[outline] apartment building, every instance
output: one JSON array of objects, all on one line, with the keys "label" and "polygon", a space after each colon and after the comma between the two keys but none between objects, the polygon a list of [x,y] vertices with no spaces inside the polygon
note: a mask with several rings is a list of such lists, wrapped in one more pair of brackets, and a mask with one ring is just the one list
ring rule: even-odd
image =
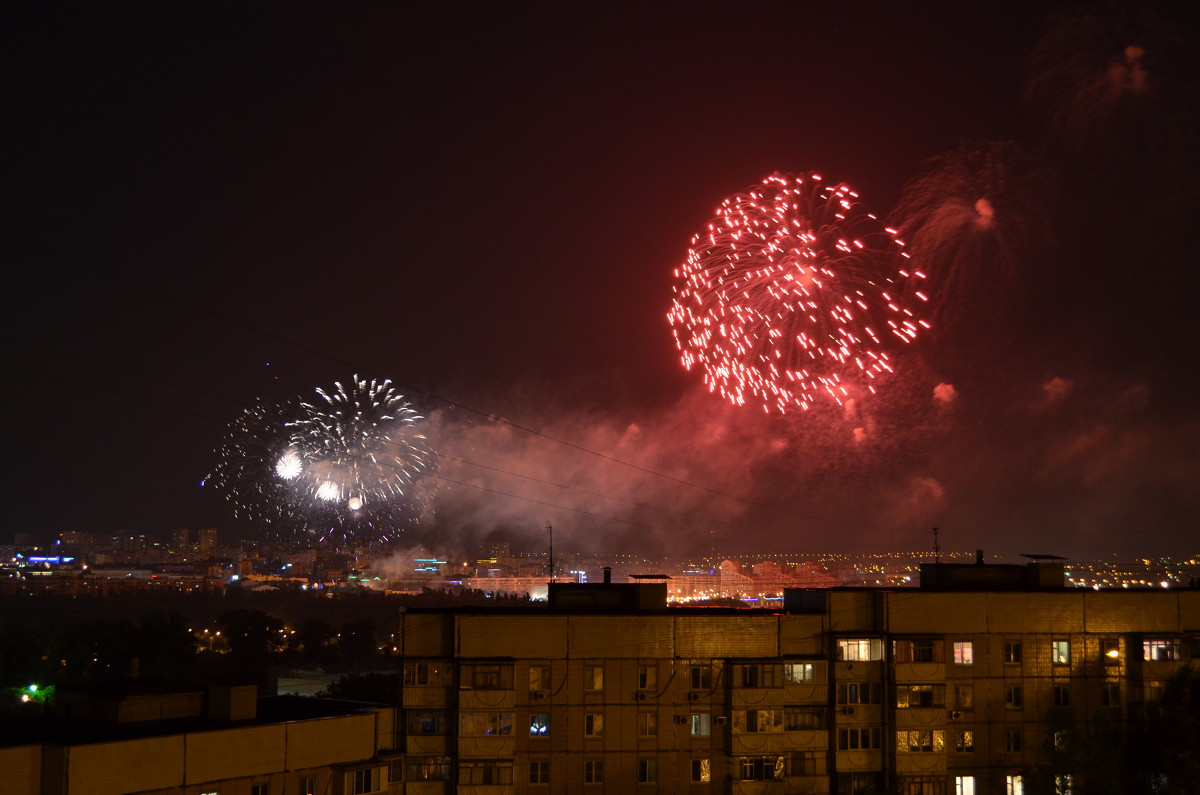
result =
[{"label": "apartment building", "polygon": [[[554,587],[548,610],[410,610],[400,616],[399,637],[405,655],[402,724],[407,793],[645,793],[903,793],[907,795],[1023,795],[1030,770],[1051,770],[1054,744],[1070,728],[1085,726],[1100,712],[1120,721],[1156,697],[1167,677],[1190,660],[1200,641],[1200,591],[1095,592],[1048,587],[1035,573],[1030,589],[992,580],[993,590],[929,589],[793,591],[782,611],[665,608],[665,586],[615,584]],[[1054,781],[1060,792],[1072,790],[1070,772]]]}]

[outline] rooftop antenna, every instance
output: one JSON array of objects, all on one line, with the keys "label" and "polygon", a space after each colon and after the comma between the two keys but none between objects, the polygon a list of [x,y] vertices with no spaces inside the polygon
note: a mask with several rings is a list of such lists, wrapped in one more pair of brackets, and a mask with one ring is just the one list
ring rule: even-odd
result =
[{"label": "rooftop antenna", "polygon": [[936,527],[932,528],[934,541],[933,545],[933,549],[935,553],[935,564],[940,563],[940,548],[938,540],[940,529]]}]

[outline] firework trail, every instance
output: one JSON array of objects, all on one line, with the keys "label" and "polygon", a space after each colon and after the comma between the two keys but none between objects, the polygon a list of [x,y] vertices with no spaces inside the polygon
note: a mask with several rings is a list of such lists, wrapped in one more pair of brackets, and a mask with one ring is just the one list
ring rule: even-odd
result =
[{"label": "firework trail", "polygon": [[296,400],[283,405],[260,402],[244,412],[230,426],[219,453],[219,463],[211,479],[226,493],[237,514],[254,518],[282,532],[302,532],[324,541],[341,544],[386,542],[416,521],[424,491],[420,478],[430,470],[430,451],[420,425],[423,419],[387,381],[365,380],[355,376],[348,386],[336,382],[332,391],[316,390],[317,400]]},{"label": "firework trail", "polygon": [[1123,192],[1131,175],[1136,186],[1143,188],[1146,168],[1160,170],[1169,183],[1183,162],[1197,163],[1194,154],[1197,125],[1197,75],[1200,71],[1197,44],[1186,21],[1169,19],[1151,10],[1109,8],[1105,10],[1083,10],[1052,15],[1029,58],[1024,96],[1042,130],[1045,144],[1058,160],[1072,170],[1072,180],[1085,179],[1084,191],[1106,186]]},{"label": "firework trail", "polygon": [[928,276],[924,290],[929,297],[929,316],[937,349],[961,347],[968,340],[975,362],[981,353],[1014,334],[1023,279],[1033,274],[1044,274],[1053,254],[1054,181],[1014,142],[966,142],[957,149],[928,160],[922,173],[908,183],[888,222],[908,244],[909,253]]},{"label": "firework trail", "polygon": [[675,272],[674,301],[668,317],[685,368],[702,368],[706,386],[736,404],[757,403],[766,411],[807,410],[819,401],[844,401],[864,392],[875,393],[875,384],[894,370],[892,350],[915,339],[924,322],[910,307],[926,300],[919,287],[924,275],[908,266],[900,240],[862,207],[857,194],[844,184],[826,184],[818,174],[791,175],[775,173],[749,189],[724,200],[705,231],[693,236],[686,260]]}]

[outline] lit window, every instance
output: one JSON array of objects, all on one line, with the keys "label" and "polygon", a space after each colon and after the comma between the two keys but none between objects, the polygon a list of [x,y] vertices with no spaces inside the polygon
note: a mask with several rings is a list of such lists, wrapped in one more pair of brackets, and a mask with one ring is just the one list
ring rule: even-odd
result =
[{"label": "lit window", "polygon": [[1023,785],[1023,780],[1021,775],[1008,775],[1006,778],[1006,795],[1024,795],[1025,791]]},{"label": "lit window", "polygon": [[975,795],[975,790],[974,777],[970,776],[955,776],[955,791],[954,795]]},{"label": "lit window", "polygon": [[529,784],[533,785],[538,784],[550,784],[550,762],[547,760],[536,760],[529,763]]},{"label": "lit window", "polygon": [[586,713],[584,716],[584,735],[587,737],[599,737],[603,736],[604,721],[602,713]]},{"label": "lit window", "polygon": [[945,707],[945,686],[940,684],[914,684],[896,686],[896,708],[916,708]]},{"label": "lit window", "polygon": [[1060,774],[1055,776],[1055,795],[1072,795],[1073,791],[1073,777],[1069,774]]},{"label": "lit window", "polygon": [[604,668],[602,664],[585,666],[584,675],[584,690],[588,692],[598,692],[603,690],[604,684]]},{"label": "lit window", "polygon": [[973,684],[957,684],[955,687],[955,707],[960,710],[969,710],[973,709],[974,695],[974,689]]},{"label": "lit window", "polygon": [[653,758],[644,758],[638,760],[638,784],[650,784],[657,783],[657,760]]},{"label": "lit window", "polygon": [[711,736],[711,715],[708,713],[692,713],[690,717],[690,732],[691,736]]},{"label": "lit window", "polygon": [[872,661],[882,659],[883,645],[881,639],[838,639],[837,659],[841,661]]},{"label": "lit window", "polygon": [[691,783],[711,783],[711,761],[707,758],[702,759],[693,759],[691,762]]},{"label": "lit window", "polygon": [[957,641],[953,643],[953,649],[954,663],[958,665],[973,665],[973,643],[970,641]]},{"label": "lit window", "polygon": [[959,730],[954,732],[954,751],[957,753],[973,753],[974,749],[973,738],[973,730]]},{"label": "lit window", "polygon": [[543,665],[531,665],[529,669],[529,687],[530,691],[544,691],[552,689],[550,682],[550,667]]},{"label": "lit window", "polygon": [[598,784],[603,783],[603,760],[585,760],[584,765],[584,784]]},{"label": "lit window", "polygon": [[784,680],[788,683],[813,683],[817,681],[816,676],[816,667],[814,663],[800,662],[783,663]]},{"label": "lit window", "polygon": [[1119,639],[1102,639],[1101,644],[1101,650],[1103,662],[1107,665],[1114,665],[1120,663],[1120,644]]},{"label": "lit window", "polygon": [[897,740],[897,745],[896,749],[898,753],[939,753],[945,750],[944,745],[944,732],[940,730],[900,730],[896,732]]},{"label": "lit window", "polygon": [[1179,640],[1159,639],[1148,639],[1143,642],[1143,660],[1148,661],[1172,661],[1182,659],[1182,645]]},{"label": "lit window", "polygon": [[1051,662],[1055,665],[1070,665],[1070,642],[1067,640],[1053,640],[1051,646]]},{"label": "lit window", "polygon": [[657,713],[653,712],[640,712],[638,715],[638,733],[639,737],[653,737],[657,735]]},{"label": "lit window", "polygon": [[548,736],[550,727],[550,715],[547,713],[535,713],[530,715],[530,726],[529,733],[531,737],[541,737]]},{"label": "lit window", "polygon": [[737,733],[775,733],[783,731],[783,709],[767,709],[739,710],[732,711],[732,732]]}]

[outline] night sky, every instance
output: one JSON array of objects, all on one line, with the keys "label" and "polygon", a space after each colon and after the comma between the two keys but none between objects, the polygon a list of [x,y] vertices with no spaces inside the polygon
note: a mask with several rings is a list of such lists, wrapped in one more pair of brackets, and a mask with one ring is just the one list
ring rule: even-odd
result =
[{"label": "night sky", "polygon": [[[1195,553],[1200,539],[1200,406],[1197,402],[1194,228],[1199,196],[1196,14],[1176,7],[1054,16],[1048,4],[755,3],[553,4],[486,2],[299,7],[289,4],[108,4],[4,10],[9,85],[5,393],[9,419],[5,534],[216,527],[229,536],[256,533],[209,483],[225,426],[258,398],[282,400],[359,375],[391,379],[425,417],[440,469],[426,488],[423,520],[402,537],[450,553],[494,537],[541,549],[548,523],[562,549],[671,553],[929,549],[936,525],[944,549],[1085,556]],[[897,375],[868,402],[777,416],[726,404],[681,365],[667,321],[675,270],[721,200],[774,172],[815,172],[852,186],[881,217],[930,203],[989,201],[996,225],[972,237],[972,227],[916,231],[937,259],[933,330],[902,357]]]}]

